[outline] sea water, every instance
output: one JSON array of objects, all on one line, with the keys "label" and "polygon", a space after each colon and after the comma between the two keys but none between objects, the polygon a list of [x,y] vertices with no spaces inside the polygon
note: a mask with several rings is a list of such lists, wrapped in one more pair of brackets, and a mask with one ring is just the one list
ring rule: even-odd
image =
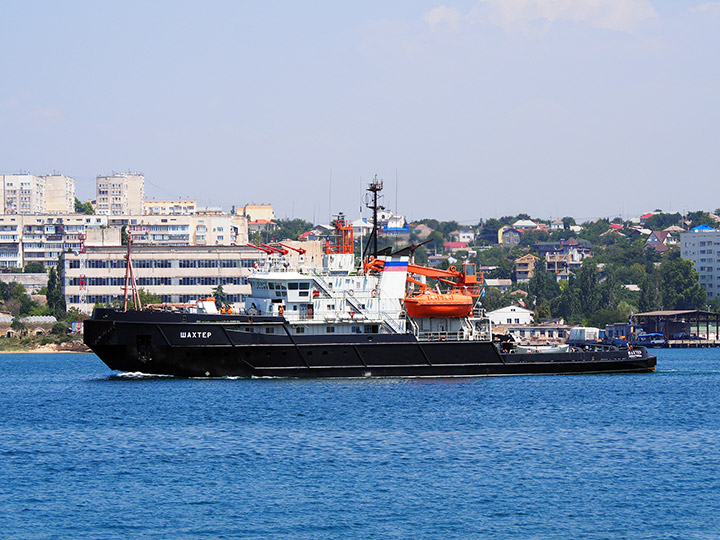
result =
[{"label": "sea water", "polygon": [[113,374],[93,355],[0,354],[0,537],[4,539],[248,538],[259,539],[454,539],[601,539],[720,538],[720,350],[658,350],[658,371],[654,374],[490,377],[472,379],[262,380],[193,380]]}]

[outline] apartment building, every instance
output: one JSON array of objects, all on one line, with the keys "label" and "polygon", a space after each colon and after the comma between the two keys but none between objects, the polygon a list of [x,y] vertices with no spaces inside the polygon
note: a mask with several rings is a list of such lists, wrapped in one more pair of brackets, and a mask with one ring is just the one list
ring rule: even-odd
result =
[{"label": "apartment building", "polygon": [[709,299],[720,297],[720,231],[704,225],[702,225],[680,235],[681,257],[693,262],[694,268],[699,273],[699,283],[705,290]]},{"label": "apartment building", "polygon": [[195,213],[198,211],[197,200],[146,200],[144,203],[145,214],[150,215],[159,215],[163,216],[180,215],[190,215]]},{"label": "apartment building", "polygon": [[68,176],[56,174],[44,176],[38,176],[31,174],[12,174],[8,175],[0,175],[0,200],[2,204],[1,214],[23,215],[32,214],[74,213],[75,189],[75,180]]},{"label": "apartment building", "polygon": [[111,227],[121,228],[126,227],[127,232],[132,235],[134,244],[177,246],[245,245],[248,241],[248,229],[247,220],[241,216],[226,214],[195,214],[173,216],[151,215],[109,216],[108,223]]},{"label": "apartment building", "polygon": [[96,214],[115,216],[120,215],[143,215],[145,198],[145,179],[142,174],[134,173],[115,173],[108,176],[97,176],[96,181]]},{"label": "apartment building", "polygon": [[[40,214],[38,215],[0,215],[0,268],[21,268],[30,262],[39,262],[48,267],[56,266],[60,253],[69,250],[79,250],[83,241],[87,239],[90,232],[107,226],[107,216],[101,216]],[[120,237],[118,230],[117,239],[118,246]]]},{"label": "apartment building", "polygon": [[71,214],[75,212],[75,179],[64,175],[56,174],[41,177],[45,180],[45,204],[44,213],[53,214]]}]

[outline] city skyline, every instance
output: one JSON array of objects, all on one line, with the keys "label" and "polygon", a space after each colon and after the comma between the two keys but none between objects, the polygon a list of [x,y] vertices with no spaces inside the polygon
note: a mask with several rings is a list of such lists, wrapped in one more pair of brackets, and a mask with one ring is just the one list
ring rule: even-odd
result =
[{"label": "city skyline", "polygon": [[[479,219],[526,213],[539,218],[570,216],[582,219],[638,215],[658,208],[670,212],[716,209],[714,185],[720,166],[714,143],[718,138],[720,2],[643,0],[592,2],[463,0],[442,5],[427,1],[335,6],[215,2],[201,8],[191,2],[116,5],[74,1],[60,5],[12,3],[3,6],[1,41],[8,52],[0,61],[10,79],[0,92],[0,172],[43,175],[58,171],[76,179],[79,199],[94,198],[95,176],[129,170],[145,174],[148,199],[196,199],[201,207],[265,202],[274,204],[277,215],[321,222],[339,211],[357,217],[366,184],[376,175],[385,181],[385,205],[411,219],[432,218],[470,223]],[[31,28],[33,40],[22,37]]]}]

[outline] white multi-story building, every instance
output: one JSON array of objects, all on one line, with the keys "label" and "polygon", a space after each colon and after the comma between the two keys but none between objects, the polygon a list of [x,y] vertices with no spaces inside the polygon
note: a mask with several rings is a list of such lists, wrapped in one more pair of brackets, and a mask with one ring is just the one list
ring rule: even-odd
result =
[{"label": "white multi-story building", "polygon": [[144,186],[145,180],[143,174],[131,173],[122,173],[106,176],[97,176],[96,181],[96,213],[102,215],[140,215],[144,214],[145,191]]},{"label": "white multi-story building", "polygon": [[75,212],[75,179],[64,175],[56,174],[41,177],[45,180],[45,207],[44,212],[50,214],[71,214]]},{"label": "white multi-story building", "polygon": [[126,226],[128,234],[132,234],[134,243],[139,244],[176,246],[235,245],[245,245],[248,240],[248,231],[247,220],[241,216],[226,214],[197,214],[193,215],[167,216],[148,215],[118,216],[109,217],[109,226],[119,228]]},{"label": "white multi-story building", "polygon": [[[107,216],[88,216],[79,214],[67,215],[37,214],[39,215],[8,215],[0,216],[0,268],[21,268],[30,262],[39,262],[47,267],[56,266],[60,253],[69,250],[79,250],[83,241],[92,229],[97,230],[108,226]],[[120,238],[118,233],[117,244]]]},{"label": "white multi-story building", "polygon": [[[267,255],[262,251],[245,246],[151,246],[133,245],[131,256],[137,286],[160,297],[162,302],[173,303],[187,303],[212,295],[219,284],[236,311],[241,308],[250,289],[247,279],[257,267],[265,263]],[[63,290],[68,308],[74,308],[89,314],[95,304],[107,304],[121,302],[124,295],[127,250],[126,246],[108,247],[87,246],[85,253],[65,252],[62,259]],[[290,266],[318,267],[322,265],[323,252],[322,243],[292,243],[307,250],[304,255],[291,250],[286,256]]]},{"label": "white multi-story building", "polygon": [[56,174],[44,176],[38,176],[31,174],[12,174],[10,175],[0,175],[0,200],[2,204],[2,210],[0,214],[33,214],[74,213],[75,180],[68,176]]},{"label": "white multi-story building", "polygon": [[2,175],[2,190],[3,214],[30,214],[43,213],[45,206],[45,183],[43,178],[30,174],[18,174],[14,175]]},{"label": "white multi-story building", "polygon": [[681,252],[681,257],[693,262],[694,268],[699,273],[699,283],[705,290],[709,299],[720,297],[720,231],[707,226],[700,226],[689,232],[680,234]]},{"label": "white multi-story building", "polygon": [[196,213],[198,209],[197,202],[196,200],[147,200],[144,202],[145,214],[150,215],[161,215],[165,216],[172,215],[190,215]]}]

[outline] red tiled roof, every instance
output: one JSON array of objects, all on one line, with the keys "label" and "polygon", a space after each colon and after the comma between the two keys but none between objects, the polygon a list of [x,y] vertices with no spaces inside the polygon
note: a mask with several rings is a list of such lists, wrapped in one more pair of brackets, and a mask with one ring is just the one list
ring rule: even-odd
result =
[{"label": "red tiled roof", "polygon": [[457,242],[447,241],[449,242],[444,242],[443,246],[446,248],[453,249],[463,248],[467,247],[467,242]]}]

